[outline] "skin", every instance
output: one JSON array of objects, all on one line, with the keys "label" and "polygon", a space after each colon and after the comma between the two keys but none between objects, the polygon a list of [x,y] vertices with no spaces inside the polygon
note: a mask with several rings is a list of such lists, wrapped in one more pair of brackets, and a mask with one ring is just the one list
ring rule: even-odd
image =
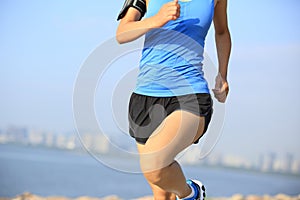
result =
[{"label": "skin", "polygon": [[160,126],[156,129],[145,145],[137,144],[137,146],[140,156],[140,165],[145,177],[152,188],[155,200],[175,199],[176,195],[181,198],[188,196],[191,192],[190,188],[186,183],[186,179],[178,163],[174,160],[175,156],[193,143],[193,142],[203,134],[204,124],[204,118],[186,111],[178,110],[167,116]]},{"label": "skin", "polygon": [[231,49],[231,40],[230,33],[228,28],[227,15],[227,0],[218,0],[216,3],[215,8],[215,12],[213,22],[214,22],[215,34],[215,38],[217,50],[219,70],[220,77],[216,79],[216,86],[217,90],[213,90],[215,96],[220,102],[224,103],[228,94],[229,90],[229,86],[227,80],[227,76],[228,66]]},{"label": "skin", "polygon": [[[204,118],[182,110],[178,110],[170,114],[154,132],[145,145],[137,143],[137,147],[140,154],[140,164],[145,177],[152,189],[155,200],[175,200],[177,195],[180,199],[187,196],[192,192],[190,188],[186,183],[186,179],[178,163],[174,160],[175,156],[193,143],[198,138],[203,134],[204,124]],[[178,19],[180,15],[180,7],[178,0],[174,0],[163,5],[157,14],[151,17],[140,20],[141,15],[137,9],[129,8],[125,16],[121,20],[117,29],[116,37],[117,41],[121,44],[133,41],[142,36],[153,28],[159,28],[163,26],[169,21]],[[213,90],[216,99],[220,102],[225,103],[229,90],[227,79],[227,75],[228,65],[231,48],[231,40],[227,20],[227,0],[215,0],[215,12],[213,20],[215,31],[215,38],[218,58],[219,72],[216,78],[216,84]],[[150,0],[146,0],[147,5]]]}]

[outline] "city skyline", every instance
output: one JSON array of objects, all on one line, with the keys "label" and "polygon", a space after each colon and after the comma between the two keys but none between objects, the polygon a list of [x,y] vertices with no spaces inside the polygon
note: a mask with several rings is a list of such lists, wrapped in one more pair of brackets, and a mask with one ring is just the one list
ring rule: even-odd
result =
[{"label": "city skyline", "polygon": [[[103,164],[114,169],[123,171],[124,169],[119,169],[108,161],[99,155],[109,155],[113,157],[121,157],[138,162],[135,149],[133,149],[131,145],[125,142],[117,144],[110,138],[107,135],[94,133],[90,132],[74,133],[59,134],[44,130],[37,130],[22,126],[10,126],[5,129],[1,128],[0,131],[0,144],[15,144],[24,145],[30,147],[43,147],[61,149],[71,151],[85,152],[91,155]],[[263,152],[257,155],[256,159],[252,160],[246,157],[242,157],[236,154],[225,154],[221,152],[212,151],[204,157],[200,156],[202,154],[200,145],[193,145],[184,152],[180,154],[177,158],[182,164],[191,165],[205,165],[213,167],[225,167],[271,173],[276,173],[300,175],[300,160],[295,158],[295,157],[292,153],[286,152],[282,154],[271,152]],[[118,150],[125,152],[128,154],[120,154]],[[117,152],[115,146],[118,146]]]}]

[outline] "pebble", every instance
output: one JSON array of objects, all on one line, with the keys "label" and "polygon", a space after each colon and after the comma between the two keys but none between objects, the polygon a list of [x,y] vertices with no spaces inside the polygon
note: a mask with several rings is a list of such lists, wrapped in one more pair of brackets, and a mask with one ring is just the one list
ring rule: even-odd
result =
[{"label": "pebble", "polygon": [[[26,192],[13,198],[1,198],[0,196],[0,200],[126,200],[128,199],[123,199],[115,195],[100,198],[96,197],[93,197],[83,196],[75,198],[70,198],[58,196],[40,197],[42,196],[35,195],[28,192]],[[274,195],[276,196],[264,195],[260,196],[256,195],[252,195],[244,196],[240,194],[236,194],[230,197],[210,197],[206,199],[209,200],[300,200],[300,194],[296,196],[287,196],[289,195],[278,193],[280,194]],[[153,200],[153,196],[144,196],[146,197],[141,197],[134,200]]]}]

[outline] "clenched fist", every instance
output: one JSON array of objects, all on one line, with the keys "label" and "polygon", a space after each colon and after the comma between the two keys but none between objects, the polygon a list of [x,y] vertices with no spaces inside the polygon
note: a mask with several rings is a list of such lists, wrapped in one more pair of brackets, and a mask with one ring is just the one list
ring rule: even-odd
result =
[{"label": "clenched fist", "polygon": [[229,86],[227,82],[228,81],[225,81],[222,77],[220,73],[216,76],[215,83],[215,87],[216,88],[212,89],[214,93],[215,98],[220,102],[223,103],[226,101],[227,96],[229,92]]},{"label": "clenched fist", "polygon": [[178,2],[178,0],[174,0],[174,1],[169,2],[163,5],[159,11],[156,15],[157,20],[156,20],[158,28],[163,26],[168,22],[172,20],[175,20],[179,18],[180,14],[180,6]]}]

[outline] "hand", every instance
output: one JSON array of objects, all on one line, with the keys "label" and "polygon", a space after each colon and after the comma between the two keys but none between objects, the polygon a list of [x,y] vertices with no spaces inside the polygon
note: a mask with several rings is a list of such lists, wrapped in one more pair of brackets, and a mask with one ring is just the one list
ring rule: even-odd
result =
[{"label": "hand", "polygon": [[156,22],[158,23],[158,27],[162,27],[164,25],[168,22],[172,20],[175,20],[179,18],[180,14],[180,6],[178,2],[178,0],[173,0],[175,1],[171,1],[163,5],[160,10],[156,15]]},{"label": "hand", "polygon": [[229,86],[227,81],[223,79],[220,73],[218,73],[217,77],[216,75],[215,84],[215,88],[211,90],[214,92],[215,99],[216,98],[219,102],[224,103],[226,100],[227,96],[229,92]]}]

